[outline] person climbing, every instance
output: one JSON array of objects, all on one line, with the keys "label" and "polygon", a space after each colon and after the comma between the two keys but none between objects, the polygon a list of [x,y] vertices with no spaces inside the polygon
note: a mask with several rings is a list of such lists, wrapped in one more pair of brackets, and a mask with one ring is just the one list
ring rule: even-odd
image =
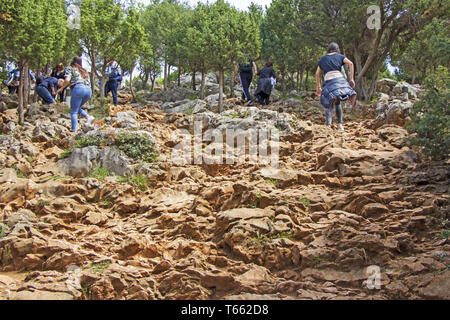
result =
[{"label": "person climbing", "polygon": [[[51,77],[53,77],[57,79],[61,79],[64,80],[65,78],[65,68],[63,63],[58,63],[56,67],[57,68],[54,68],[51,74]],[[65,100],[65,91],[67,90],[62,90],[64,91],[60,92],[59,97],[60,102],[66,101]]]},{"label": "person climbing", "polygon": [[[341,54],[337,43],[332,42],[328,45],[327,54],[320,59],[316,73],[316,82],[317,86],[316,94],[321,98],[321,104],[325,107],[326,117],[326,123],[328,126],[332,126],[333,107],[335,107],[338,124],[338,130],[344,130],[343,124],[343,112],[341,102],[344,101],[350,100],[353,107],[356,102],[357,94],[354,89],[355,85],[354,76],[354,64],[348,58]],[[350,65],[350,83],[345,79],[342,71],[344,63]],[[320,77],[322,70],[324,73],[324,80],[323,88],[320,87]]]},{"label": "person climbing", "polygon": [[53,77],[48,77],[44,79],[37,85],[35,90],[39,97],[43,100],[44,104],[49,105],[54,103],[54,99],[56,95],[57,88],[62,87],[64,80],[55,78]]},{"label": "person climbing", "polygon": [[[2,84],[2,90],[4,87],[8,87],[9,93],[9,94],[13,95],[18,93],[20,78],[20,68],[16,68],[14,69],[8,73],[8,80],[5,80]],[[29,70],[29,75],[30,79],[34,82],[35,78],[31,71],[32,70]]]},{"label": "person climbing", "polygon": [[92,94],[88,72],[82,67],[82,57],[74,57],[69,67],[65,68],[65,80],[62,87],[56,92],[57,95],[70,85],[71,91],[70,108],[71,106],[71,128],[72,132],[76,132],[78,123],[78,114],[87,119],[86,124],[90,124],[94,119],[94,117],[88,115],[82,108],[85,103],[91,98]]},{"label": "person climbing", "polygon": [[258,100],[259,104],[264,105],[268,105],[270,102],[270,98],[272,90],[276,81],[276,77],[275,72],[273,68],[273,64],[271,62],[267,62],[264,68],[258,73],[259,77],[257,88],[255,92],[255,96]]},{"label": "person climbing", "polygon": [[[235,78],[236,83],[241,83],[243,93],[242,94],[242,98],[250,107],[252,104],[252,100],[249,89],[254,76],[256,76],[258,71],[256,64],[253,60],[249,59],[247,64],[238,62],[235,67],[236,80]],[[238,77],[239,74],[239,79]]]},{"label": "person climbing", "polygon": [[120,68],[117,62],[113,59],[112,59],[108,62],[105,73],[109,76],[109,80],[107,82],[105,86],[105,97],[107,97],[109,92],[111,92],[113,97],[113,102],[116,107],[118,103],[117,99],[117,95],[119,83],[120,82],[122,81],[122,77]]}]

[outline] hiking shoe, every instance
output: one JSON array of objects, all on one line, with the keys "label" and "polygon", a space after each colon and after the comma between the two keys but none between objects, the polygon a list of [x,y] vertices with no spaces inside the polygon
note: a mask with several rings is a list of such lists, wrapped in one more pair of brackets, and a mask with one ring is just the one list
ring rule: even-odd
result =
[{"label": "hiking shoe", "polygon": [[94,117],[90,116],[88,116],[86,123],[88,125],[89,125],[96,119]]},{"label": "hiking shoe", "polygon": [[249,103],[247,105],[249,106],[253,106],[253,102],[251,100],[247,102]]},{"label": "hiking shoe", "polygon": [[338,126],[338,130],[340,131],[344,131],[344,127],[340,124]]}]

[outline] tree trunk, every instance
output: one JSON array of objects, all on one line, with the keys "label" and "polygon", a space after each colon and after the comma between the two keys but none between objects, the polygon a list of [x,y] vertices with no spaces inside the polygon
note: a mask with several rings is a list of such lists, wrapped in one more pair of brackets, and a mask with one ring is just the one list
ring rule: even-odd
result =
[{"label": "tree trunk", "polygon": [[167,69],[168,65],[166,60],[165,59],[164,66],[164,78],[163,91],[167,91]]},{"label": "tree trunk", "polygon": [[206,80],[205,71],[203,67],[202,69],[202,80],[200,94],[200,99],[204,99],[205,97],[205,88]]},{"label": "tree trunk", "polygon": [[178,84],[177,82],[178,87],[181,87],[181,67],[178,67]]},{"label": "tree trunk", "polygon": [[223,111],[223,97],[224,79],[224,70],[222,69],[220,70],[219,71],[219,113],[222,113]]},{"label": "tree trunk", "polygon": [[283,71],[281,71],[282,75],[282,90],[283,94],[285,93],[286,89],[286,85],[285,72]]},{"label": "tree trunk", "polygon": [[24,64],[22,60],[19,62],[20,76],[18,94],[19,103],[18,105],[18,109],[19,125],[23,125],[24,120],[24,116],[23,112],[24,108],[23,109],[24,98],[23,94],[24,82]]},{"label": "tree trunk", "polygon": [[99,91],[100,89],[100,95],[99,93],[100,99],[100,104],[102,108],[105,104],[105,87],[107,80],[107,78],[109,77],[105,76],[106,68],[106,62],[105,60],[101,71],[100,86]]},{"label": "tree trunk", "polygon": [[90,56],[91,62],[91,70],[90,77],[91,85],[92,95],[94,98],[95,92],[95,83],[96,65],[96,57],[94,53],[93,52]]},{"label": "tree trunk", "polygon": [[24,111],[27,106],[28,106],[30,98],[30,82],[31,80],[29,74],[29,70],[28,63],[25,63],[24,70],[24,99],[23,97],[24,105],[23,103]]},{"label": "tree trunk", "polygon": [[304,88],[305,86],[305,91],[308,91],[309,89],[308,83],[309,79],[309,71],[307,68],[306,72],[306,76],[305,83]]},{"label": "tree trunk", "polygon": [[306,88],[304,84],[304,74],[305,68],[302,68],[301,72],[300,70],[300,90],[304,90],[302,89],[306,90]]},{"label": "tree trunk", "polygon": [[196,71],[194,68],[192,78],[192,87],[195,92],[196,90]]},{"label": "tree trunk", "polygon": [[168,65],[168,69],[167,76],[168,80],[167,81],[167,86],[169,90],[170,88],[171,79],[170,81],[171,72],[171,67],[172,66]]},{"label": "tree trunk", "polygon": [[[137,101],[136,100],[135,92],[134,92],[132,80],[133,80],[132,75],[132,70],[130,73],[130,91],[133,98],[133,101]],[[134,69],[134,68],[135,67],[131,68]]]}]

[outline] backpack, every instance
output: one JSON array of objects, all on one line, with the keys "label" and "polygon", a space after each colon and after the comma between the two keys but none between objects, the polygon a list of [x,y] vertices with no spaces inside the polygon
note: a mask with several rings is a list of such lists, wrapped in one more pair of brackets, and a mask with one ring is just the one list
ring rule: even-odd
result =
[{"label": "backpack", "polygon": [[251,62],[249,61],[251,63],[247,64],[239,64],[239,73],[252,73],[253,69],[253,66]]}]

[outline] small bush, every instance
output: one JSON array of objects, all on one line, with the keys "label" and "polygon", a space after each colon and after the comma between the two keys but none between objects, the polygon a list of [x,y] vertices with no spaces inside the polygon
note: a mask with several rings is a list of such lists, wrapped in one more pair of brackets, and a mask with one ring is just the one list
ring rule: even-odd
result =
[{"label": "small bush", "polygon": [[60,160],[68,158],[72,154],[73,150],[73,148],[67,148],[69,149],[65,149],[64,151],[59,157]]},{"label": "small bush", "polygon": [[142,191],[146,191],[148,188],[148,178],[142,175],[136,175],[137,176],[133,176],[131,179],[132,184],[140,190]]},{"label": "small bush", "polygon": [[146,136],[134,134],[122,134],[118,136],[117,141],[118,148],[123,152],[129,157],[133,159],[142,160],[146,162],[154,163],[158,161],[157,156],[154,150],[154,146],[152,141]]},{"label": "small bush", "polygon": [[448,158],[450,147],[450,94],[449,90],[450,84],[450,74],[448,69],[443,67],[439,67],[434,75],[430,76],[426,81],[426,86],[427,90],[419,102],[415,103],[411,111],[412,122],[407,126],[408,131],[414,135],[409,140],[410,143],[420,147],[424,155],[434,160],[443,160]]},{"label": "small bush", "polygon": [[73,143],[74,148],[82,148],[90,146],[99,146],[103,144],[103,140],[101,138],[97,137],[83,137],[78,140],[75,140]]},{"label": "small bush", "polygon": [[106,177],[110,176],[109,170],[104,168],[98,167],[91,172],[90,177],[95,178],[100,180],[104,180]]},{"label": "small bush", "polygon": [[5,224],[0,223],[0,238],[2,238],[6,236],[9,232],[9,230],[8,226],[4,225]]}]

